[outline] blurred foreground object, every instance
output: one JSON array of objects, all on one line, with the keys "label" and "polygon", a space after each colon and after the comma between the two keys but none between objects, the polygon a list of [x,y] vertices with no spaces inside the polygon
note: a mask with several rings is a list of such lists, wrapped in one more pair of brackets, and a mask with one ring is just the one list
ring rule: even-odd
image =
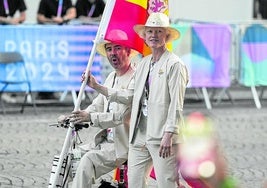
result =
[{"label": "blurred foreground object", "polygon": [[209,118],[199,112],[194,112],[187,117],[185,121],[185,125],[182,130],[182,134],[184,135],[185,141],[180,147],[178,154],[178,158],[180,167],[180,172],[185,181],[193,188],[237,188],[237,182],[231,177],[227,174],[228,170],[227,164],[220,148],[213,126],[213,121]]}]

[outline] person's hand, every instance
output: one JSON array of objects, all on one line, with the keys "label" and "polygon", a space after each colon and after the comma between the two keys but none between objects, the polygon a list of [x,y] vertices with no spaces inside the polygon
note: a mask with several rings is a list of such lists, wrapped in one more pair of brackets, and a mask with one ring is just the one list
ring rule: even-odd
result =
[{"label": "person's hand", "polygon": [[[90,73],[92,72],[89,72],[88,75],[87,85],[92,88],[95,89],[96,89],[99,84],[95,77]],[[84,81],[86,77],[85,76],[85,72],[83,72],[82,77],[82,81],[81,79],[82,83]]]},{"label": "person's hand", "polygon": [[8,20],[8,24],[15,25],[21,24],[20,23],[20,19],[18,18],[9,18]]},{"label": "person's hand", "polygon": [[5,17],[1,17],[0,22],[1,23],[3,23],[11,25],[15,25],[20,24],[20,19],[19,18]]},{"label": "person's hand", "polygon": [[68,118],[69,120],[69,116],[65,115],[60,115],[57,119],[58,124],[64,124],[67,120]]},{"label": "person's hand", "polygon": [[172,151],[172,134],[174,133],[169,132],[165,132],[161,141],[159,152],[159,156],[165,158],[169,157],[171,155]]},{"label": "person's hand", "polygon": [[98,81],[96,79],[91,73],[89,73],[88,82],[87,82],[90,87],[94,89],[96,89],[99,85]]},{"label": "person's hand", "polygon": [[89,113],[84,110],[79,110],[77,111],[73,111],[69,117],[70,117],[70,122],[73,122],[75,124],[85,122],[89,122],[91,120],[90,115]]},{"label": "person's hand", "polygon": [[63,18],[61,17],[52,17],[52,21],[55,23],[60,24],[64,22]]}]

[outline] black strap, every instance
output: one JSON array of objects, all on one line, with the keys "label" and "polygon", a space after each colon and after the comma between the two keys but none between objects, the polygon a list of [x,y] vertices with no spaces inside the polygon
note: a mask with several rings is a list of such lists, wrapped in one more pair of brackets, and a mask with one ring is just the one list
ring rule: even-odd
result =
[{"label": "black strap", "polygon": [[149,84],[149,79],[150,73],[151,73],[156,62],[152,62],[150,65],[150,68],[148,73],[147,76],[145,84],[145,93],[147,100],[148,98],[150,89]]}]

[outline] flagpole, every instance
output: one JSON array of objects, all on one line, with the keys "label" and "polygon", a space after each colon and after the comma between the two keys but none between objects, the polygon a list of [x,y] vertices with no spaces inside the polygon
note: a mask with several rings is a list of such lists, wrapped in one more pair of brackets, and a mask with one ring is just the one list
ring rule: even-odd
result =
[{"label": "flagpole", "polygon": [[[104,40],[105,35],[110,19],[116,0],[107,0],[103,14],[99,26],[94,42],[87,65],[85,73],[85,78],[81,85],[77,100],[75,103],[74,111],[76,111],[80,109],[81,99],[82,101],[82,95],[86,86],[88,78],[88,74],[91,68],[94,58],[96,51],[96,45],[103,40]],[[57,184],[62,182],[58,182],[61,168],[64,158],[68,152],[70,145],[71,135],[72,131],[73,123],[71,122],[67,132],[61,153],[59,157],[58,165],[57,165],[54,177],[56,177],[52,180],[52,184],[51,186],[52,188],[56,188]]]}]

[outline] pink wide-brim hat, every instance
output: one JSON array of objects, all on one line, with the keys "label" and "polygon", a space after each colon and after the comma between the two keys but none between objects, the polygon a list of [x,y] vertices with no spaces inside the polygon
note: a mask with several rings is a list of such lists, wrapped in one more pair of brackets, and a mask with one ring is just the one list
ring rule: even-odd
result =
[{"label": "pink wide-brim hat", "polygon": [[[106,52],[105,45],[109,43],[113,43],[118,44],[123,46],[127,46],[128,40],[129,40],[127,35],[124,31],[120,30],[112,30],[107,34],[107,38],[110,40],[103,40],[97,44],[96,48],[97,52],[103,56],[107,56]],[[131,48],[131,52],[130,57],[131,57],[138,54],[138,52],[132,49]]]}]

